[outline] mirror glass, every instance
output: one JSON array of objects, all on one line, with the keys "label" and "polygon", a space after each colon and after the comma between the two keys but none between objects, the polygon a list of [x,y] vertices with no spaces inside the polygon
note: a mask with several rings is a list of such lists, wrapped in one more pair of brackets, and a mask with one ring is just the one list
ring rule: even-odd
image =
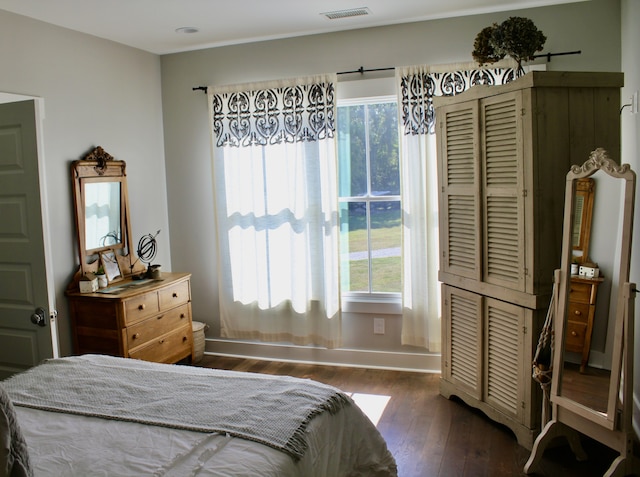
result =
[{"label": "mirror glass", "polygon": [[[567,175],[562,264],[559,276],[558,302],[554,324],[556,338],[551,399],[557,406],[613,430],[617,422],[621,387],[621,368],[625,351],[623,347],[625,290],[629,279],[635,176],[628,165],[618,166],[603,149],[596,149],[582,166],[574,166]],[[580,264],[580,273],[576,275],[571,263],[575,256],[574,251],[576,227],[583,224],[574,216],[579,210],[578,180],[592,178],[595,191],[590,235],[591,245],[584,251],[589,260]]]},{"label": "mirror glass", "polygon": [[84,187],[85,231],[85,247],[88,251],[110,247],[122,243],[121,189],[120,181],[101,182],[85,182]]},{"label": "mirror glass", "polygon": [[[564,365],[560,390],[561,395],[597,412],[606,413],[607,409],[611,370],[611,350],[606,346],[609,330],[609,316],[615,316],[611,309],[612,289],[618,291],[617,277],[620,252],[621,230],[622,232],[620,197],[625,184],[624,180],[613,178],[603,171],[598,171],[591,178],[598,193],[594,198],[593,216],[591,222],[591,248],[584,251],[584,256],[589,257],[596,269],[597,278],[584,274],[572,275],[566,312],[565,329]],[[577,204],[586,204],[585,197],[576,185],[574,210],[576,214],[582,212],[582,208]],[[581,228],[582,223],[574,217],[572,235],[575,247],[576,228]]]}]

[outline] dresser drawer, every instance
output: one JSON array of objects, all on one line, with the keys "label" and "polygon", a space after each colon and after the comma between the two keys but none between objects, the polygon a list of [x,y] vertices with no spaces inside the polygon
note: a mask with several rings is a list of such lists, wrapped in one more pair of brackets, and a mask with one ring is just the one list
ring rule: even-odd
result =
[{"label": "dresser drawer", "polygon": [[160,309],[163,310],[169,309],[181,304],[187,303],[189,301],[190,293],[189,281],[183,281],[165,289],[158,291]]},{"label": "dresser drawer", "polygon": [[193,337],[191,324],[190,324],[172,332],[161,336],[152,340],[146,344],[138,347],[129,353],[129,357],[148,361],[172,363],[187,355],[191,354]]},{"label": "dresser drawer", "polygon": [[586,323],[567,321],[567,331],[565,341],[565,349],[566,351],[582,353],[585,340],[587,325]]},{"label": "dresser drawer", "polygon": [[582,303],[577,303],[569,302],[569,311],[568,320],[576,322],[582,322],[587,323],[589,317],[590,305]]},{"label": "dresser drawer", "polygon": [[569,301],[574,302],[586,303],[588,304],[590,303],[591,293],[592,288],[591,284],[585,283],[577,283],[572,281],[570,285],[570,290]]},{"label": "dresser drawer", "polygon": [[125,321],[126,325],[137,322],[145,318],[152,316],[160,311],[158,301],[158,296],[156,292],[152,292],[129,299],[124,303],[125,311]]},{"label": "dresser drawer", "polygon": [[128,349],[132,349],[160,336],[178,328],[189,322],[190,312],[190,304],[188,303],[132,325],[127,328],[127,335]]}]

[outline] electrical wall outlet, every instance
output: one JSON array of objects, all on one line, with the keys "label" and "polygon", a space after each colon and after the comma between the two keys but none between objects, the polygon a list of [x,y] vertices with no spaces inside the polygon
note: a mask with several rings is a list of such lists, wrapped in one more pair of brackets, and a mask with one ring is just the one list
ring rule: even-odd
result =
[{"label": "electrical wall outlet", "polygon": [[385,319],[383,318],[374,318],[374,334],[384,335],[385,333]]}]

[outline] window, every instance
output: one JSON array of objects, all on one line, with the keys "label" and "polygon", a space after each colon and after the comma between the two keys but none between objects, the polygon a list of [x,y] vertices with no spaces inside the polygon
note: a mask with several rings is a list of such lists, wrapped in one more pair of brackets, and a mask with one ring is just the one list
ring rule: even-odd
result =
[{"label": "window", "polygon": [[340,242],[340,253],[341,293],[346,294],[398,294],[402,291],[401,276],[402,267],[401,254],[401,211],[397,104],[395,96],[365,100],[339,102],[337,123],[338,135]]}]

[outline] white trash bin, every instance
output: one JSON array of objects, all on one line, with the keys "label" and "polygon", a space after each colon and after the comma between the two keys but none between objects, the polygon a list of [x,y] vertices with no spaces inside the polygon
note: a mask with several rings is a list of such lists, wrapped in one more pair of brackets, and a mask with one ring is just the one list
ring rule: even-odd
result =
[{"label": "white trash bin", "polygon": [[193,362],[196,363],[202,360],[204,355],[205,343],[205,332],[208,328],[208,325],[197,321],[192,322],[193,335],[194,357]]}]

